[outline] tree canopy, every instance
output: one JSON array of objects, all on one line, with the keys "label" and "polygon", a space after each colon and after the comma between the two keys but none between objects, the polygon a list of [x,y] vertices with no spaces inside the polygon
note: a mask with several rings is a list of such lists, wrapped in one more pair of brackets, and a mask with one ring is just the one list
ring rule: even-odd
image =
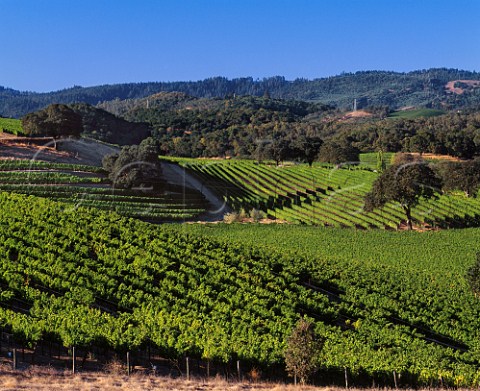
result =
[{"label": "tree canopy", "polygon": [[63,136],[74,136],[78,137],[82,131],[82,118],[69,107],[62,104],[52,104],[42,110],[25,115],[22,119],[22,124],[24,132],[27,136],[49,136],[57,138]]},{"label": "tree canopy", "polygon": [[409,229],[413,228],[411,209],[416,206],[421,198],[428,199],[436,197],[442,186],[442,181],[430,167],[424,161],[414,161],[401,164],[397,164],[393,165],[384,171],[376,180],[373,184],[372,189],[365,197],[365,209],[370,212],[375,208],[384,206],[387,203],[393,201],[400,204],[406,216],[406,222]]},{"label": "tree canopy", "polygon": [[105,170],[109,172],[109,178],[115,187],[124,188],[131,188],[137,186],[158,186],[161,182],[161,166],[158,158],[159,152],[159,147],[157,142],[150,137],[141,142],[140,145],[124,146],[119,154],[108,155],[103,159],[102,164]]},{"label": "tree canopy", "polygon": [[319,150],[319,161],[326,162],[334,164],[350,163],[357,163],[359,160],[359,155],[360,151],[355,147],[351,143],[349,140],[344,140],[339,142],[334,140],[329,140],[322,145]]},{"label": "tree canopy", "polygon": [[438,169],[444,181],[444,190],[449,191],[460,190],[464,192],[467,197],[469,196],[476,197],[480,186],[480,160],[476,159],[471,161],[451,162],[440,164]]}]

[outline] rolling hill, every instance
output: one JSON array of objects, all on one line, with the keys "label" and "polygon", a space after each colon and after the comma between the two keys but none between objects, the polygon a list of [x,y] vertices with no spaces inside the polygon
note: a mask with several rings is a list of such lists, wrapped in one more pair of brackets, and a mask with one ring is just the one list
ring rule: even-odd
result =
[{"label": "rolling hill", "polygon": [[454,69],[439,68],[403,73],[384,71],[365,71],[309,80],[305,79],[297,79],[290,81],[280,76],[258,79],[250,77],[231,79],[216,77],[198,81],[132,83],[86,87],[76,86],[58,91],[45,93],[23,92],[0,86],[0,115],[6,117],[18,117],[46,106],[52,103],[74,103],[83,102],[95,105],[114,100],[138,99],[164,91],[168,92],[177,91],[193,96],[210,98],[234,95],[250,95],[261,96],[267,94],[274,98],[305,100],[332,105],[342,108],[351,107],[355,98],[360,106],[371,105],[387,105],[394,109],[406,106],[420,106],[438,108],[458,108],[480,104],[480,91],[478,87],[479,73]]}]

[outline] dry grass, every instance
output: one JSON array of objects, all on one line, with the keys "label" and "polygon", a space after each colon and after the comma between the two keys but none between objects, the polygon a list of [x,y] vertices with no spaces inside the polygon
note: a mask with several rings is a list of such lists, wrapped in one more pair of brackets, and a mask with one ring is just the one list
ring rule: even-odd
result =
[{"label": "dry grass", "polygon": [[411,152],[410,154],[416,156],[422,157],[423,159],[436,160],[455,161],[461,161],[461,159],[460,158],[448,155],[437,154],[429,153],[423,153],[421,156],[420,154],[415,152]]},{"label": "dry grass", "polygon": [[[189,380],[182,378],[173,378],[135,373],[129,377],[122,375],[100,372],[81,373],[73,375],[68,371],[60,371],[50,367],[38,367],[34,366],[22,371],[12,371],[10,365],[0,365],[0,391],[7,391],[29,390],[38,391],[111,391],[115,390],[146,391],[160,390],[165,391],[315,391],[344,391],[344,388],[334,387],[296,386],[290,384],[251,382],[239,382],[233,381],[229,382],[221,378],[201,379],[200,378]],[[376,390],[371,388],[367,389],[350,388],[351,391]],[[438,387],[435,391],[442,391]],[[426,391],[431,389],[422,389]]]},{"label": "dry grass", "polygon": [[357,119],[369,118],[373,116],[372,114],[367,112],[363,110],[358,110],[356,111],[348,112],[343,115],[339,120],[341,122],[348,122]]},{"label": "dry grass", "polygon": [[[30,390],[47,391],[68,391],[72,390],[79,391],[107,391],[118,390],[141,391],[151,390],[174,391],[287,391],[312,390],[319,389],[311,386],[297,387],[291,385],[267,383],[228,382],[220,378],[187,380],[181,378],[175,379],[169,377],[153,376],[142,374],[134,374],[129,377],[125,376],[98,372],[94,373],[82,373],[73,375],[69,372],[63,372],[47,367],[32,367],[24,371],[13,371],[5,366],[0,369],[0,390],[5,391]],[[335,388],[324,388],[325,391],[330,390],[335,390]]]}]

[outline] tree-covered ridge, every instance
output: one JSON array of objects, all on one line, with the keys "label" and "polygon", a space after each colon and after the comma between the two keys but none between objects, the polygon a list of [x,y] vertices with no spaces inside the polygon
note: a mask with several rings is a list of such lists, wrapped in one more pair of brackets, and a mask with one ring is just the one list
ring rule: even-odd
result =
[{"label": "tree-covered ridge", "polygon": [[[345,118],[344,114],[328,106],[300,101],[274,99],[267,97],[232,97],[225,99],[196,99],[183,95],[181,100],[175,99],[169,94],[162,94],[127,109],[125,103],[117,102],[115,107],[130,121],[143,121],[151,124],[154,137],[160,141],[162,153],[166,155],[190,157],[214,157],[229,156],[255,159],[294,160],[307,161],[311,160],[336,161],[325,145],[322,151],[319,147],[307,153],[306,146],[318,145],[314,140],[343,148],[352,147],[363,152],[411,152],[443,154],[469,159],[479,154],[480,136],[480,116],[477,110],[464,110],[460,112],[436,112],[437,116],[420,116],[416,118],[387,117],[388,109],[381,110],[375,107],[367,108],[366,117]],[[305,157],[314,154],[311,158]]]},{"label": "tree-covered ridge", "polygon": [[450,112],[443,115],[428,117],[420,117],[413,119],[395,118],[375,119],[352,123],[332,121],[320,125],[320,136],[331,135],[335,138],[349,138],[353,145],[365,152],[374,150],[386,152],[412,152],[442,154],[454,156],[465,159],[469,159],[479,155],[480,137],[480,112],[473,110],[466,110],[462,112]]},{"label": "tree-covered ridge", "polygon": [[158,97],[152,97],[147,104],[134,107],[123,115],[130,121],[138,121],[150,123],[153,129],[152,135],[160,142],[162,153],[168,155],[191,157],[210,156],[243,156],[265,158],[270,155],[275,144],[287,138],[292,142],[291,149],[294,149],[293,140],[300,144],[305,137],[314,136],[314,130],[303,124],[302,120],[311,113],[319,116],[332,108],[323,105],[298,101],[249,96],[241,97],[230,97],[226,99],[186,99],[180,103],[176,102],[168,109],[164,103],[169,101],[169,94]]},{"label": "tree-covered ridge", "polygon": [[84,102],[95,105],[107,101],[143,98],[164,91],[169,92],[178,91],[192,96],[205,98],[224,97],[231,94],[263,96],[266,92],[273,98],[308,100],[337,106],[342,108],[351,107],[355,98],[367,105],[387,105],[393,108],[399,108],[405,106],[428,106],[441,108],[445,105],[455,108],[478,104],[480,100],[480,89],[474,88],[463,94],[450,93],[445,87],[448,82],[458,80],[480,80],[479,73],[452,69],[440,68],[403,73],[382,71],[365,71],[311,80],[305,79],[296,79],[291,82],[280,76],[258,79],[249,77],[233,79],[222,77],[215,77],[200,81],[135,83],[107,85],[83,88],[78,86],[54,92],[46,93],[21,92],[6,88],[0,87],[0,115],[11,117],[19,117],[29,112],[35,111],[52,103],[69,103]]},{"label": "tree-covered ridge", "polygon": [[84,103],[78,103],[70,106],[82,119],[82,135],[110,143],[121,145],[125,145],[138,144],[150,135],[151,130],[148,124],[136,122],[130,122],[107,111]]}]

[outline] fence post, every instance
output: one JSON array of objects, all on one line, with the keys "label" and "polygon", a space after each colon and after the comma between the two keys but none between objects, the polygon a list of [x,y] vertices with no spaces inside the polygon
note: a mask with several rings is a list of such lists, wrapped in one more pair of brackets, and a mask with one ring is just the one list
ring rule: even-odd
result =
[{"label": "fence post", "polygon": [[130,352],[128,351],[127,350],[126,357],[127,372],[127,376],[130,376]]},{"label": "fence post", "polygon": [[396,389],[398,388],[397,377],[396,371],[394,369],[393,373],[394,383]]},{"label": "fence post", "polygon": [[72,349],[72,372],[74,375],[76,370],[75,366],[76,362],[76,357],[75,346],[73,346]]},{"label": "fence post", "polygon": [[344,368],[345,384],[345,388],[349,389],[347,388],[349,388],[348,377],[348,371],[347,367]]},{"label": "fence post", "polygon": [[189,362],[189,358],[187,355],[186,360],[186,372],[187,380],[190,380],[190,373]]},{"label": "fence post", "polygon": [[16,370],[17,368],[17,355],[16,348],[13,348],[12,354],[13,356],[13,363],[12,361],[13,369]]},{"label": "fence post", "polygon": [[237,360],[237,369],[238,381],[241,381],[241,375],[240,364],[240,360]]}]

